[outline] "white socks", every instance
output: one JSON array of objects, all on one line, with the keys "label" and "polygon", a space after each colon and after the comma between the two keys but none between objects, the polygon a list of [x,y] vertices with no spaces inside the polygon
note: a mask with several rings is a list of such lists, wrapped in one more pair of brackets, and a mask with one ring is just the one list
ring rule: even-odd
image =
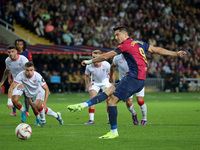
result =
[{"label": "white socks", "polygon": [[141,106],[140,105],[140,109],[142,114],[142,119],[140,120],[145,120],[146,122],[147,118],[147,107],[145,103]]},{"label": "white socks", "polygon": [[88,119],[94,121],[94,113],[89,113],[89,118],[91,119]]},{"label": "white socks", "polygon": [[131,115],[136,115],[137,114],[135,108],[134,110],[134,105],[133,103],[130,107],[126,105],[128,110],[133,114]]},{"label": "white socks", "polygon": [[39,111],[39,113],[42,121],[43,120],[44,122],[45,118],[45,112],[43,107],[42,111]]},{"label": "white socks", "polygon": [[88,107],[88,105],[85,101],[84,103],[80,103],[80,105],[84,106],[84,108]]},{"label": "white socks", "polygon": [[118,130],[116,129],[111,129],[111,132],[116,135],[118,134]]},{"label": "white socks", "polygon": [[56,118],[58,118],[58,117],[57,113],[52,110],[51,108],[47,107],[46,110],[47,108],[47,113],[46,114],[50,116],[52,116]]}]

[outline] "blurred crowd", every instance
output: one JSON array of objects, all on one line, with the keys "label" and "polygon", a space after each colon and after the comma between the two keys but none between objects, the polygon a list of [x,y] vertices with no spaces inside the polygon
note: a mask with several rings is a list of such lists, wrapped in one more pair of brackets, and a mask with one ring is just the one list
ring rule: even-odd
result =
[{"label": "blurred crowd", "polygon": [[160,77],[165,78],[169,74],[175,73],[180,78],[200,78],[200,8],[194,5],[194,1],[180,0],[108,0],[107,2],[100,0],[50,0],[13,0],[7,1],[1,0],[1,9],[0,16],[6,21],[12,24],[14,19],[24,27],[31,30],[40,36],[43,36],[56,44],[75,45],[84,45],[109,48],[114,49],[118,43],[114,40],[112,28],[117,25],[125,25],[129,28],[131,37],[133,38],[140,39],[154,46],[158,46],[175,51],[182,49],[186,51],[188,55],[182,59],[171,57],[160,56],[148,53],[147,55],[148,63],[147,77],[151,78]]}]

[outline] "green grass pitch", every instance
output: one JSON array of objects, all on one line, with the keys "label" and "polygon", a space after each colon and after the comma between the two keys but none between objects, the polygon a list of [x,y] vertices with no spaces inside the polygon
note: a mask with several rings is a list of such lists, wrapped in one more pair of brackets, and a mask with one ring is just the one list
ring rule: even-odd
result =
[{"label": "green grass pitch", "polygon": [[[131,150],[144,150],[142,149],[151,150],[200,150],[200,93],[146,93],[145,97],[145,101],[147,105],[148,113],[148,121],[146,126],[134,126],[131,117],[131,113],[127,110],[124,102],[118,102],[118,125],[119,137],[111,140],[101,140],[97,138],[107,133],[110,129],[110,127],[107,123],[106,102],[96,105],[95,120],[95,125],[87,126],[83,124],[89,120],[88,109],[84,109],[82,112],[74,113],[70,113],[67,109],[67,105],[74,104],[86,101],[89,97],[89,94],[85,93],[75,93],[71,94],[51,94],[46,105],[56,112],[61,111],[64,122],[63,126],[59,125],[58,121],[54,118],[50,116],[46,116],[47,124],[43,127],[34,126],[35,118],[30,107],[30,111],[31,116],[27,118],[25,123],[27,123],[32,127],[32,135],[30,139],[26,140],[20,140],[15,135],[15,128],[20,122],[20,112],[17,110],[17,117],[8,117],[11,112],[6,106],[7,100],[7,95],[0,95],[0,150],[69,150],[67,149],[76,150]],[[134,106],[137,112],[139,121],[141,120],[141,113],[134,97]],[[22,97],[20,100],[24,106],[24,101]]]}]

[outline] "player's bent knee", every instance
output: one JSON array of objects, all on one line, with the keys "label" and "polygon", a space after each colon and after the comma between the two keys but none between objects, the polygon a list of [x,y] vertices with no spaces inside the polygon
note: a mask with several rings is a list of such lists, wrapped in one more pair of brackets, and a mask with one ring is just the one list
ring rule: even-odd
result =
[{"label": "player's bent knee", "polygon": [[43,103],[43,101],[38,99],[37,99],[35,103],[37,109],[41,108],[41,107]]},{"label": "player's bent knee", "polygon": [[112,95],[111,95],[110,99],[107,100],[108,107],[109,106],[116,106],[119,101],[119,100],[116,96]]},{"label": "player's bent knee", "polygon": [[131,105],[133,103],[132,98],[128,98],[126,102],[126,104]]},{"label": "player's bent knee", "polygon": [[144,100],[140,100],[142,101],[138,101],[138,105],[141,106],[145,103]]},{"label": "player's bent knee", "polygon": [[12,102],[15,104],[17,104],[19,100],[20,96],[18,95],[13,95],[12,98]]}]

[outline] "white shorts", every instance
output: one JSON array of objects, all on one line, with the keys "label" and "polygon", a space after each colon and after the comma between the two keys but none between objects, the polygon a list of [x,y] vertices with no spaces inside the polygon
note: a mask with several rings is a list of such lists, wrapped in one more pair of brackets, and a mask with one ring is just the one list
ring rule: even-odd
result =
[{"label": "white shorts", "polygon": [[103,91],[107,88],[111,86],[112,84],[109,82],[105,82],[101,83],[91,82],[90,86],[89,87],[89,92],[91,90],[95,90],[98,94],[101,88],[102,92]]},{"label": "white shorts", "polygon": [[[144,97],[144,87],[142,90],[137,93],[136,92],[136,97]],[[133,94],[132,96],[129,98],[133,98]]]},{"label": "white shorts", "polygon": [[39,90],[35,96],[31,97],[30,97],[33,104],[35,104],[36,100],[40,99],[40,100],[44,101],[45,97],[45,91],[43,90]]},{"label": "white shorts", "polygon": [[141,96],[139,97],[144,97],[144,87],[140,92],[136,93],[136,97]]},{"label": "white shorts", "polygon": [[20,85],[22,84],[18,84],[13,90],[12,96],[13,95],[20,95],[20,97],[23,93],[24,89],[20,90],[17,89],[19,85]]}]

